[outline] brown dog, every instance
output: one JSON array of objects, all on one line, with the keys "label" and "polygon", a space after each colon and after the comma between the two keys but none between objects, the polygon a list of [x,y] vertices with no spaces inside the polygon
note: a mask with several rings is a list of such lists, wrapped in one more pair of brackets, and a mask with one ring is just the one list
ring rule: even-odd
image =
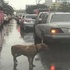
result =
[{"label": "brown dog", "polygon": [[33,45],[26,46],[24,45],[15,45],[11,47],[11,51],[13,56],[14,64],[17,64],[16,56],[17,57],[21,55],[24,55],[28,57],[29,65],[32,65],[33,68],[33,60],[35,55],[42,51],[47,50],[48,50],[48,46],[46,44],[42,43],[41,44]]}]

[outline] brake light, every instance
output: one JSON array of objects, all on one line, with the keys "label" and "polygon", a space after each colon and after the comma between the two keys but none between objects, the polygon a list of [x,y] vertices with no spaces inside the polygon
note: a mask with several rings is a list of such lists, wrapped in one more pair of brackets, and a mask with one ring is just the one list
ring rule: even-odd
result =
[{"label": "brake light", "polygon": [[63,31],[59,28],[52,28],[50,31],[50,33],[54,34],[59,33],[63,33]]},{"label": "brake light", "polygon": [[56,33],[56,31],[57,30],[53,29],[52,28],[51,33]]},{"label": "brake light", "polygon": [[20,27],[18,25],[18,32],[20,32]]},{"label": "brake light", "polygon": [[55,70],[55,66],[52,64],[50,68],[50,70]]}]

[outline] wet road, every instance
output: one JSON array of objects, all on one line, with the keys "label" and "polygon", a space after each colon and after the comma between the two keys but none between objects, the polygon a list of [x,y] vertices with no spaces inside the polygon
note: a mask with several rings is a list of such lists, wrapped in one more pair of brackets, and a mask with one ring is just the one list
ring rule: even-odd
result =
[{"label": "wet road", "polygon": [[[13,58],[11,54],[11,46],[15,44],[23,44],[27,45],[32,44],[34,43],[33,38],[33,33],[29,33],[23,34],[21,36],[20,31],[19,26],[18,28],[15,20],[10,20],[12,21],[8,24],[3,26],[2,32],[1,30],[0,33],[0,70],[25,70],[29,70],[29,66],[27,57],[23,56],[23,55],[17,58],[18,62],[18,64],[16,68],[17,69],[12,68],[14,67],[13,61]],[[40,60],[36,61],[34,58],[34,64],[37,66],[32,69],[34,70],[45,70],[42,65]],[[37,57],[36,55],[35,59]]]}]

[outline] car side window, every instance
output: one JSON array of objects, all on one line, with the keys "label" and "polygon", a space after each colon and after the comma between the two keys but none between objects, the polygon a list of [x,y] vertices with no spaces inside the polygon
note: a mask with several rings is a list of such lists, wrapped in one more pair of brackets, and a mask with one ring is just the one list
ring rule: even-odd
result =
[{"label": "car side window", "polygon": [[39,18],[42,18],[43,14],[42,12],[39,16]]},{"label": "car side window", "polygon": [[46,23],[47,21],[48,15],[47,15],[42,19],[42,23]]}]

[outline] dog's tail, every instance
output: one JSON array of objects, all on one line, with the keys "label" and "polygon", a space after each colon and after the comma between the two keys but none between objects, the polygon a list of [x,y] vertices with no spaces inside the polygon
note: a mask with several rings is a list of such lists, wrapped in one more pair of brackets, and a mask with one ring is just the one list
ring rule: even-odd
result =
[{"label": "dog's tail", "polygon": [[14,57],[15,56],[15,52],[14,47],[13,45],[11,48],[11,53]]}]

